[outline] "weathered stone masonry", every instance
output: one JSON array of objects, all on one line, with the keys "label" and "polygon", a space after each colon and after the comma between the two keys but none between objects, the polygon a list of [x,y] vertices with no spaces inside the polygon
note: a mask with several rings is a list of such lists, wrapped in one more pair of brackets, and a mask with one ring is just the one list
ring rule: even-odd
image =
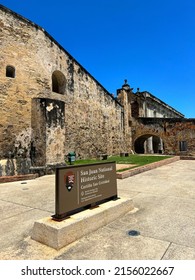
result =
[{"label": "weathered stone masonry", "polygon": [[6,165],[0,167],[0,175],[5,174],[11,175],[17,173],[29,172],[30,165],[42,166],[64,162],[64,156],[70,151],[74,151],[82,157],[95,156],[101,153],[118,154],[122,150],[128,150],[130,146],[130,134],[124,133],[121,115],[123,114],[123,106],[110,94],[69,54],[46,32],[42,28],[18,15],[4,7],[0,5],[0,40],[1,44],[0,63],[0,105],[1,109],[0,128],[0,157],[1,161],[9,159]]},{"label": "weathered stone masonry", "polygon": [[125,121],[126,127],[131,127],[131,134],[132,150],[137,153],[158,153],[178,155],[195,155],[195,119],[185,119],[183,114],[182,114],[170,106],[148,92],[146,91],[140,93],[139,88],[135,94],[126,82],[121,89],[117,90],[118,100],[123,104],[125,113]]},{"label": "weathered stone masonry", "polygon": [[61,46],[42,28],[19,15],[0,5],[0,176],[31,173],[32,168],[44,168],[64,163],[64,156],[71,151],[75,151],[77,155],[83,158],[90,157],[96,157],[101,154],[119,154],[123,152],[139,152],[159,152],[159,146],[162,153],[179,154],[183,153],[190,154],[195,151],[195,120],[186,120],[182,114],[146,91],[134,93],[126,81],[122,88],[117,91],[116,99]]},{"label": "weathered stone masonry", "polygon": [[164,147],[166,154],[177,155],[194,155],[195,147],[195,119],[175,118],[137,118],[136,123],[132,133],[132,140],[136,146],[136,141],[139,140],[139,145],[141,141],[143,141],[149,136],[153,135],[153,136],[162,138],[164,145]]}]

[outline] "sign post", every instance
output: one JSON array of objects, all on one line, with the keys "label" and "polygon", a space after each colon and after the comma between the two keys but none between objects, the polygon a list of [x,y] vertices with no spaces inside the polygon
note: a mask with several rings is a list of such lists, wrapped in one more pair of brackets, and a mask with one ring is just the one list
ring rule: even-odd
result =
[{"label": "sign post", "polygon": [[55,206],[55,215],[53,215],[53,219],[59,221],[64,219],[68,216],[72,214],[97,205],[103,202],[113,199],[117,199],[117,192],[116,169],[116,162],[108,162],[106,163],[101,163],[86,165],[80,165],[68,167],[62,167],[56,168],[56,183]]}]

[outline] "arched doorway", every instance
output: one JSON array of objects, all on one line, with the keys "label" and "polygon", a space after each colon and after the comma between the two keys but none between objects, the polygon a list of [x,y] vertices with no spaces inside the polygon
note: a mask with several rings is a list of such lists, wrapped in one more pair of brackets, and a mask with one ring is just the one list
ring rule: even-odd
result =
[{"label": "arched doorway", "polygon": [[164,147],[163,140],[158,136],[147,134],[145,135],[143,135],[136,139],[134,143],[134,149],[136,153],[141,154],[162,154],[164,150]]}]

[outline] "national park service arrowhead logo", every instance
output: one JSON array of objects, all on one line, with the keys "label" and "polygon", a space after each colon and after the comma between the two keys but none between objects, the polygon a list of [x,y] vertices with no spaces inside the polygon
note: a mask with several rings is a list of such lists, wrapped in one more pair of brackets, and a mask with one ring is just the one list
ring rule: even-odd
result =
[{"label": "national park service arrowhead logo", "polygon": [[70,192],[74,186],[75,180],[75,174],[71,171],[67,173],[66,174],[64,177],[65,185],[68,191]]}]

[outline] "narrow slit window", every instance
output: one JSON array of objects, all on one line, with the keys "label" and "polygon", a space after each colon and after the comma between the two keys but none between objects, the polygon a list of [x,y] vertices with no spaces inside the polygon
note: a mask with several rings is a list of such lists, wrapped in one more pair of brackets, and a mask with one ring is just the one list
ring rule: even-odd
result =
[{"label": "narrow slit window", "polygon": [[6,69],[6,77],[13,78],[15,78],[15,68],[12,66],[7,66]]},{"label": "narrow slit window", "polygon": [[121,130],[124,129],[124,111],[122,111],[121,114]]}]

